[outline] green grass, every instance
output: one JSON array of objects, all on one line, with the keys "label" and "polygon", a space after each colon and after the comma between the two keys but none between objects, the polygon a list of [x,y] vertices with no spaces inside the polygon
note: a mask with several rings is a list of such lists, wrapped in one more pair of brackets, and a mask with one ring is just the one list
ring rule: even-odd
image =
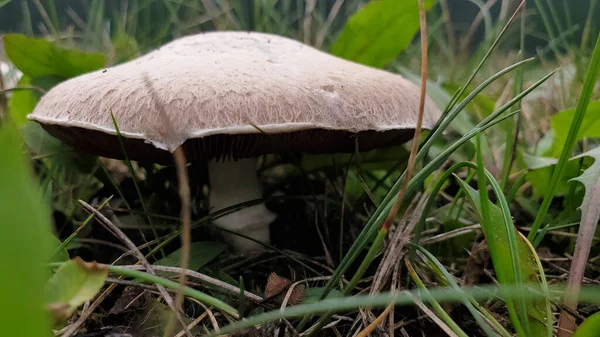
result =
[{"label": "green grass", "polygon": [[[577,23],[567,10],[535,0],[525,11],[513,3],[503,20],[494,20],[495,11],[483,12],[483,39],[464,48],[459,44],[468,35],[460,22],[454,22],[456,45],[451,45],[440,1],[425,1],[427,11],[429,60],[428,93],[445,113],[436,126],[421,138],[414,171],[391,229],[382,226],[394,204],[405,175],[406,152],[378,151],[345,155],[266,156],[261,174],[268,195],[264,198],[281,216],[280,232],[261,257],[238,257],[228,251],[207,249],[198,271],[240,289],[262,295],[271,272],[305,283],[305,303],[279,310],[280,302],[251,303],[242,296],[225,295],[215,284],[190,284],[185,289],[184,321],[200,318],[194,333],[215,336],[212,319],[224,334],[286,318],[298,331],[313,335],[349,336],[362,330],[392,302],[396,304],[394,315],[384,320],[381,330],[395,324],[410,335],[440,333],[442,324],[459,336],[555,336],[564,293],[563,270],[570,268],[545,259],[569,256],[580,242],[574,235],[583,216],[577,207],[592,198],[583,185],[568,182],[596,167],[586,153],[600,146],[598,78],[600,70],[600,37],[593,16],[598,1],[592,0],[586,20]],[[32,330],[27,335],[51,333],[42,298],[25,295],[43,289],[48,280],[48,263],[55,268],[76,257],[103,262],[113,279],[119,278],[136,287],[159,285],[178,290],[177,278],[118,267],[138,262],[122,249],[120,241],[102,228],[80,207],[79,198],[108,213],[151,262],[180,257],[179,198],[174,168],[133,162],[128,159],[118,162],[77,154],[25,119],[44,91],[78,74],[130,60],[179,36],[210,30],[256,30],[288,36],[350,60],[401,73],[419,85],[420,56],[416,2],[400,4],[392,0],[374,1],[365,6],[358,0],[318,2],[290,0],[127,1],[119,5],[94,0],[85,2],[79,19],[51,0],[32,6],[22,0],[22,34],[4,35],[4,59],[24,73],[17,90],[4,90],[0,95],[10,95],[0,129],[1,172],[9,189],[0,189],[1,236],[0,255],[10,263],[2,264],[11,310],[0,312],[0,317],[12,324],[1,329],[11,335],[21,326]],[[210,224],[213,219],[264,200],[254,200],[213,213],[208,213],[203,163],[194,162],[189,168],[193,201],[192,237],[195,242],[221,241],[219,230]],[[600,304],[600,288],[584,285],[579,296],[581,317],[591,316]],[[94,313],[108,312],[123,290],[118,285]],[[131,317],[118,312],[113,318],[121,326],[135,326]],[[481,226],[458,237],[449,238],[451,231],[476,224]],[[424,318],[412,299],[417,298],[433,310]],[[483,243],[488,257],[480,261],[472,249]],[[462,286],[473,268],[477,277],[475,286]],[[409,228],[410,236],[394,242],[395,232]],[[161,300],[151,292],[145,299],[147,307]],[[536,48],[526,45],[534,35],[544,42]],[[597,278],[595,268],[587,266],[585,280]],[[593,259],[600,250],[595,240],[588,252]],[[590,330],[598,316],[592,316],[582,327]],[[37,308],[38,317],[30,319],[28,308]],[[46,233],[51,222],[58,239]],[[439,239],[435,244],[420,244],[433,236]],[[32,13],[42,14],[40,22],[32,22]],[[483,9],[485,2],[465,2]],[[399,292],[391,292],[391,284],[399,285]],[[49,240],[48,248],[37,244]],[[131,310],[142,314],[143,306]],[[29,156],[27,169],[22,157]],[[53,328],[64,328],[64,321]],[[162,334],[160,327],[151,333]]]}]

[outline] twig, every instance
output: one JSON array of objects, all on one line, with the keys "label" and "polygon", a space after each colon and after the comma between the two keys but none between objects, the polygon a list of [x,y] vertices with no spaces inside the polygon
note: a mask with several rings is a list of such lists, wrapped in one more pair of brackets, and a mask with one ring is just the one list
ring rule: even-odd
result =
[{"label": "twig", "polygon": [[[185,154],[181,145],[179,146],[173,154],[177,171],[177,175],[179,184],[179,193],[181,201],[181,212],[182,226],[181,243],[182,247],[181,252],[181,262],[180,260],[181,269],[179,275],[179,280],[180,290],[176,293],[175,304],[176,310],[180,310],[182,306],[184,298],[183,290],[185,286],[186,272],[189,261],[191,238],[191,200]],[[171,336],[174,329],[172,322],[173,315],[177,315],[174,310],[165,330],[165,336]]]},{"label": "twig", "polygon": [[[117,285],[117,283],[113,283],[106,289],[104,291],[88,308],[87,310],[84,310],[82,314],[77,321],[68,327],[62,336],[63,337],[69,337],[79,330],[80,327],[84,324],[87,319],[96,309],[103,301],[114,289]],[[60,334],[63,331],[59,331]]]},{"label": "twig", "polygon": [[459,228],[443,233],[439,234],[426,238],[421,239],[419,243],[421,245],[431,244],[439,242],[453,238],[462,235],[472,232],[481,228],[479,224]]},{"label": "twig", "polygon": [[365,337],[370,336],[373,330],[377,328],[378,325],[382,322],[393,307],[393,303],[385,309],[383,313],[379,316],[370,324],[363,330],[358,334],[357,333],[356,337]]},{"label": "twig", "polygon": [[215,316],[211,310],[211,308],[209,308],[203,303],[195,299],[190,299],[194,302],[201,306],[205,309],[205,312],[208,316],[210,321],[213,326],[213,330],[216,332],[220,331],[219,330],[219,325],[217,321]]},{"label": "twig", "polygon": [[[145,257],[135,245],[123,232],[101,213],[84,201],[79,199],[79,202],[85,209],[94,214],[101,224],[105,226],[109,231],[123,242],[129,249],[133,250],[136,257],[149,274],[156,275],[156,274],[152,266]],[[157,285],[159,291],[168,305],[173,311],[177,311],[176,316],[185,329],[186,325],[181,316],[174,306],[173,300],[166,290],[163,285]],[[189,337],[193,337],[188,331],[187,333]]]},{"label": "twig", "polygon": [[445,322],[444,322],[432,311],[420,300],[414,296],[411,292],[406,292],[407,296],[411,298],[416,305],[433,321],[449,336],[454,337],[458,337],[450,328]]},{"label": "twig", "polygon": [[425,102],[427,79],[427,64],[428,60],[427,55],[427,44],[426,19],[423,0],[419,0],[420,33],[421,41],[421,87],[418,118],[413,138],[411,151],[409,157],[406,169],[406,175],[398,192],[397,198],[392,206],[388,215],[381,228],[387,231],[392,224],[394,219],[400,208],[409,182],[412,176],[419,144],[419,140],[421,132]]},{"label": "twig", "polygon": [[291,296],[295,287],[300,284],[303,283],[328,280],[332,277],[329,276],[325,276],[321,277],[316,277],[302,280],[295,282],[291,284],[281,305],[280,310],[282,312],[284,311]]},{"label": "twig", "polygon": [[[208,316],[208,311],[206,311],[203,313],[193,321],[187,326],[188,330],[190,330],[200,323],[203,320]],[[185,330],[183,330],[174,336],[177,337],[181,337],[185,334]]]},{"label": "twig", "polygon": [[[186,271],[189,261],[189,254],[191,242],[191,200],[187,169],[186,165],[187,161],[181,144],[173,151],[173,156],[177,172],[179,194],[181,201],[181,212],[180,216],[182,221],[181,240],[181,259],[180,264],[181,268],[179,280],[180,289],[177,293],[175,302],[173,308],[173,312],[167,323],[164,336],[171,336],[174,330],[173,319],[175,316],[182,322],[179,313],[183,303]],[[157,133],[167,139],[173,140],[179,137],[174,126],[171,122],[162,104],[157,101],[157,105],[159,109],[160,127]],[[145,74],[144,79],[151,97],[158,100],[158,94],[155,90],[149,78]],[[191,337],[186,325],[184,323],[184,329],[187,335]],[[205,8],[209,2],[203,1]],[[211,11],[210,4],[206,11]],[[216,22],[213,22],[217,28]]]},{"label": "twig", "polygon": [[[407,242],[410,240],[410,236],[419,220],[427,198],[425,193],[420,199],[414,199],[413,204],[417,204],[412,208],[412,213],[405,213],[397,226],[392,238],[390,239],[386,250],[376,271],[371,287],[370,294],[375,294],[381,290],[387,279],[394,265],[397,265],[402,257],[402,250]],[[400,224],[405,224],[401,229]]]},{"label": "twig", "polygon": [[[240,293],[240,289],[230,284],[189,269],[184,269],[186,276],[211,284],[220,288],[232,294],[239,295]],[[152,267],[156,271],[175,273],[181,273],[182,268],[176,267],[164,266],[156,265]],[[244,291],[244,296],[248,299],[256,303],[261,303],[263,300],[263,298],[248,291]],[[123,266],[119,266],[119,267],[127,269],[139,270],[146,269],[142,266],[138,265],[127,265]]]}]

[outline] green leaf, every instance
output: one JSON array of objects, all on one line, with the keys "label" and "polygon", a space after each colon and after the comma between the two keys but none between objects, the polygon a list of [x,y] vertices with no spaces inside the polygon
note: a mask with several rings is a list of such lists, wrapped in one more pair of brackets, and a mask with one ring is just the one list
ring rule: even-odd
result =
[{"label": "green leaf", "polygon": [[22,151],[22,145],[16,126],[9,120],[3,120],[0,126],[0,202],[0,226],[2,230],[0,237],[0,254],[3,258],[2,271],[4,277],[0,277],[0,297],[3,303],[2,318],[2,335],[11,336],[52,336],[49,318],[46,314],[43,289],[45,281],[49,275],[44,266],[52,251],[48,234],[51,230],[50,211],[43,203],[39,188],[32,178],[31,170]]},{"label": "green leaf", "polygon": [[[360,10],[350,17],[331,49],[331,53],[340,57],[367,65],[381,68],[397,57],[411,42],[419,28],[418,1],[379,0],[370,2]],[[434,0],[425,0],[425,10],[431,8]]]},{"label": "green leaf", "polygon": [[[20,126],[28,122],[26,116],[33,111],[41,95],[38,91],[32,90],[18,90],[13,92],[9,101],[9,114],[17,126]],[[32,80],[28,75],[23,75],[17,84],[17,87],[28,87],[32,85]]]},{"label": "green leaf", "polygon": [[22,34],[6,34],[4,37],[4,45],[7,56],[14,65],[25,74],[31,77],[38,77],[50,75],[56,75],[66,79],[73,77],[102,68],[106,64],[106,59],[104,55],[99,53],[89,53],[83,52],[73,49],[65,49],[61,47],[56,43],[43,39],[30,38]]},{"label": "green leaf", "polygon": [[[550,148],[545,154],[547,156],[559,158],[562,148],[566,140],[575,115],[575,108],[560,111],[551,118],[551,126],[554,132],[554,136],[552,144]],[[600,101],[591,101],[588,105],[580,128],[576,138],[577,141],[587,138],[600,138]]]},{"label": "green leaf", "polygon": [[600,337],[600,312],[598,312],[586,318],[577,328],[572,336],[573,337]]},{"label": "green leaf", "polygon": [[50,312],[54,319],[55,323],[62,322],[69,318],[78,307],[96,296],[103,286],[108,274],[108,268],[94,263],[86,263],[78,257],[61,265],[56,272],[48,282],[46,288],[49,304]]},{"label": "green leaf", "polygon": [[[516,243],[520,266],[519,266],[522,278],[526,283],[531,282],[540,283],[539,274],[535,258],[526,243],[525,238],[517,234],[511,219],[505,219],[501,209],[496,205],[490,202],[488,203],[489,223],[482,223],[482,227],[488,246],[494,267],[500,284],[515,284],[516,279],[513,270],[513,264],[506,225],[510,225],[508,229],[513,231],[517,237]],[[531,329],[532,336],[546,336],[546,311],[547,305],[546,300],[538,300],[538,301],[526,303],[527,318]],[[479,217],[481,217],[482,211],[479,193],[463,181],[457,177],[457,178],[469,200],[475,208]],[[509,307],[509,311],[516,310]],[[509,224],[504,223],[509,220]]]},{"label": "green leaf", "polygon": [[[197,271],[215,258],[224,251],[226,250],[226,245],[218,242],[213,242],[207,241],[205,242],[193,242],[190,246],[190,257],[188,267],[188,269]],[[167,256],[155,262],[156,265],[170,266],[174,267],[180,265],[181,250],[180,248]]]},{"label": "green leaf", "polygon": [[[530,171],[527,174],[527,180],[531,183],[535,196],[544,196],[547,192],[548,187],[548,182],[551,178],[556,165],[558,162],[558,158],[548,157],[543,157],[530,155],[526,153],[520,153],[519,158]],[[558,180],[555,193],[556,196],[562,196],[569,192],[569,181],[579,175],[579,164],[575,161],[571,160],[565,164],[563,174]]]}]

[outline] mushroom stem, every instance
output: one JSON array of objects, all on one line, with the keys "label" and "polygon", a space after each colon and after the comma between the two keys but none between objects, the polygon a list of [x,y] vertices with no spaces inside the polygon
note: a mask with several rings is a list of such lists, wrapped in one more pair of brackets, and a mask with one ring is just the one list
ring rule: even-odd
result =
[{"label": "mushroom stem", "polygon": [[[211,187],[209,201],[212,212],[244,202],[262,198],[262,189],[256,173],[257,158],[232,161],[225,160],[220,162],[215,160],[209,161],[208,166],[209,182]],[[262,202],[261,204],[251,206],[218,218],[213,221],[215,225],[250,237],[264,243],[270,243],[270,234],[269,225],[276,219],[276,214],[270,212]],[[223,234],[236,252],[247,253],[263,249],[262,245],[237,235],[226,233]]]}]

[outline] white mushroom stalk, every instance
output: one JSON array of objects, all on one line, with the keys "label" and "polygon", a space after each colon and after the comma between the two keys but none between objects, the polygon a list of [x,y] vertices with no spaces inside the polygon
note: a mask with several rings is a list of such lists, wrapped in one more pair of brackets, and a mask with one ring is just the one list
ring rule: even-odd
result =
[{"label": "white mushroom stalk", "polygon": [[[209,201],[212,213],[225,208],[249,201],[262,198],[262,189],[256,172],[257,159],[253,158],[234,161],[219,161],[213,160],[208,163],[208,168],[210,188]],[[252,238],[264,243],[270,243],[270,234],[269,225],[276,219],[276,215],[268,210],[263,203],[256,205],[250,206],[218,218],[213,221],[217,226]],[[225,237],[235,251],[241,253],[248,253],[263,250],[263,245],[240,236],[224,232]]]}]

